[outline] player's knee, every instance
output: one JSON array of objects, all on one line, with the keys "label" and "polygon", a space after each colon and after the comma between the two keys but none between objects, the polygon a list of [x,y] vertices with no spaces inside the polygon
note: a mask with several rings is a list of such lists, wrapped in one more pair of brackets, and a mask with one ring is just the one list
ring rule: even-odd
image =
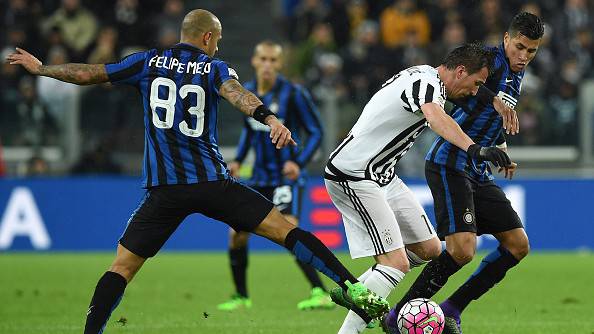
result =
[{"label": "player's knee", "polygon": [[530,247],[529,242],[527,238],[520,240],[516,242],[508,249],[517,260],[521,260],[527,256],[530,251]]},{"label": "player's knee", "polygon": [[247,246],[249,237],[249,233],[245,232],[235,232],[230,234],[230,243],[229,245],[230,249],[235,249],[245,247]]},{"label": "player's knee", "polygon": [[137,273],[141,266],[130,264],[132,263],[125,263],[119,262],[121,263],[114,263],[110,266],[109,271],[116,273],[120,275],[125,278],[128,283],[132,280],[135,274]]},{"label": "player's knee", "polygon": [[401,271],[401,272],[406,273],[410,271],[410,264],[403,247],[401,248],[375,257],[377,263],[383,265],[391,267]]},{"label": "player's knee", "polygon": [[438,238],[434,238],[424,243],[423,246],[421,254],[417,254],[421,259],[425,261],[429,261],[436,258],[441,254],[442,250],[442,246],[440,241]]},{"label": "player's knee", "polygon": [[450,254],[450,255],[458,265],[463,266],[469,263],[473,260],[475,254],[475,250],[463,247],[456,247],[452,249],[447,249]]}]

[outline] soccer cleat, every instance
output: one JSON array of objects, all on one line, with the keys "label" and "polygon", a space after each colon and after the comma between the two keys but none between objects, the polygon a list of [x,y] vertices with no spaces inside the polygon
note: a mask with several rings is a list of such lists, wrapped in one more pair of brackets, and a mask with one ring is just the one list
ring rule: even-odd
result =
[{"label": "soccer cleat", "polygon": [[380,323],[382,331],[387,334],[400,334],[399,330],[397,327],[397,316],[398,315],[393,312],[395,310],[392,310],[388,313],[384,314],[384,316],[380,319]]},{"label": "soccer cleat", "polygon": [[461,314],[457,307],[448,300],[445,300],[440,306],[444,314],[445,318],[443,334],[462,334],[461,325]]},{"label": "soccer cleat", "polygon": [[460,321],[461,320],[450,317],[445,317],[444,328],[442,334],[462,334]]},{"label": "soccer cleat", "polygon": [[232,295],[231,299],[225,302],[218,305],[217,304],[217,309],[223,311],[232,311],[243,308],[247,309],[251,308],[252,304],[252,303],[251,299],[242,296],[238,294],[233,294],[235,295]]},{"label": "soccer cleat", "polygon": [[320,287],[316,287],[311,290],[311,295],[309,298],[302,301],[297,304],[297,308],[300,310],[329,309],[336,307],[332,300],[329,294]]},{"label": "soccer cleat", "polygon": [[[349,310],[353,308],[353,304],[346,293],[343,289],[339,287],[334,287],[330,292],[330,296],[333,302],[338,305],[343,307]],[[370,329],[377,327],[377,323],[374,319],[371,322],[367,324],[367,328]]]},{"label": "soccer cleat", "polygon": [[383,298],[377,295],[373,292],[368,289],[360,282],[354,284],[347,281],[346,284],[348,288],[347,295],[354,305],[364,310],[368,313],[371,318],[378,318],[385,313],[389,311],[389,305],[387,301]]}]

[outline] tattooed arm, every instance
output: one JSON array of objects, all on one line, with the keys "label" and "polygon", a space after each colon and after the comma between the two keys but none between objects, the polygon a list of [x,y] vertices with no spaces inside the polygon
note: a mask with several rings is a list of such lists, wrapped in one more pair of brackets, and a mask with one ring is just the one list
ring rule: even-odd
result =
[{"label": "tattooed arm", "polygon": [[235,107],[248,116],[252,116],[254,112],[257,107],[263,104],[261,100],[251,92],[244,88],[236,79],[231,79],[226,81],[221,85],[220,90],[220,95],[224,97],[228,101]]},{"label": "tattooed arm", "polygon": [[20,64],[31,74],[51,77],[63,81],[81,85],[87,85],[108,82],[109,80],[104,64],[74,64],[74,63],[59,65],[44,65],[34,56],[22,49],[16,48],[17,52],[8,55],[7,60],[12,64],[16,65]]}]

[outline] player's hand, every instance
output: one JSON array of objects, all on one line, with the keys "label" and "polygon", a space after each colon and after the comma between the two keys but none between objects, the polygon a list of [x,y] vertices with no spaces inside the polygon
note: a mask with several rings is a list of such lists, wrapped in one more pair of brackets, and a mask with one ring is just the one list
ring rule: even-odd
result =
[{"label": "player's hand", "polygon": [[509,178],[511,180],[513,177],[517,168],[517,163],[513,162],[510,165],[506,167],[499,167],[498,169],[498,173],[500,173],[503,171],[505,171],[505,178]]},{"label": "player's hand", "polygon": [[32,55],[26,51],[17,47],[15,52],[8,55],[6,59],[11,65],[22,65],[26,70],[32,74],[37,75],[40,73],[40,67],[42,66],[42,62]]},{"label": "player's hand", "polygon": [[236,161],[233,161],[228,164],[228,169],[232,177],[237,178],[239,178],[241,164],[240,163]]},{"label": "player's hand", "polygon": [[286,161],[283,167],[282,171],[284,176],[290,180],[295,180],[299,177],[300,173],[300,168],[298,164],[293,161]]},{"label": "player's hand", "polygon": [[482,147],[477,144],[471,144],[467,150],[469,156],[479,162],[488,161],[492,162],[496,167],[509,167],[512,163],[508,155],[502,150],[496,147]]},{"label": "player's hand", "polygon": [[493,105],[496,111],[502,116],[503,120],[503,126],[507,134],[515,135],[515,134],[519,133],[519,122],[516,111],[505,103],[498,95],[493,100]]},{"label": "player's hand", "polygon": [[275,144],[277,149],[280,149],[290,144],[290,145],[297,146],[296,142],[291,138],[291,134],[290,130],[283,125],[276,117],[270,116],[265,119],[266,123],[271,129],[270,133],[270,137],[273,144]]}]

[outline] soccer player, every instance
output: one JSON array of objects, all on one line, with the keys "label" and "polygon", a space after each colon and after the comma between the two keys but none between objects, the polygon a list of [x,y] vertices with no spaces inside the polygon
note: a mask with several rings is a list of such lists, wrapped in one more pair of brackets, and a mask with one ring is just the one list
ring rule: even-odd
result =
[{"label": "soccer player", "polygon": [[[246,117],[235,160],[227,165],[232,176],[239,177],[239,170],[249,150],[253,147],[255,151],[255,161],[251,178],[247,181],[249,185],[270,200],[289,222],[298,225],[301,192],[304,183],[303,170],[319,146],[322,138],[322,128],[317,111],[307,91],[303,88],[290,82],[279,73],[282,66],[283,54],[282,45],[269,41],[263,41],[256,45],[251,61],[256,73],[256,79],[245,83],[244,87],[259,97],[268,108],[272,110],[285,126],[290,129],[293,137],[297,139],[301,130],[308,135],[301,151],[294,146],[288,147],[279,150],[270,142],[269,135],[270,129],[250,117]],[[242,307],[251,308],[251,301],[248,296],[246,280],[246,274],[248,263],[248,241],[249,233],[230,230],[229,255],[232,275],[236,291],[230,300],[217,306],[221,310],[234,310]],[[297,304],[299,310],[335,307],[314,268],[298,261],[299,266],[312,286],[311,297]]]},{"label": "soccer player", "polygon": [[[391,77],[370,100],[347,137],[330,156],[325,172],[325,184],[334,204],[341,212],[351,256],[357,258],[373,256],[376,263],[359,278],[368,288],[383,297],[387,297],[413,265],[420,265],[439,255],[441,251],[441,244],[421,205],[410,190],[395,173],[395,165],[411,147],[415,140],[428,125],[437,133],[478,161],[490,161],[499,166],[505,167],[511,163],[506,153],[496,147],[484,147],[474,142],[444,110],[445,98],[460,98],[476,94],[480,86],[485,83],[492,59],[492,52],[477,44],[467,44],[453,50],[437,68],[427,65],[413,66]],[[354,307],[348,314],[338,333],[360,333],[371,319]]]},{"label": "soccer player", "polygon": [[258,98],[241,86],[234,71],[224,62],[213,57],[222,33],[221,22],[209,11],[197,9],[188,13],[182,22],[180,43],[163,50],[154,49],[133,54],[114,64],[70,64],[45,66],[36,58],[20,48],[6,58],[12,64],[19,64],[31,73],[82,85],[110,82],[135,86],[141,93],[144,105],[145,145],[143,184],[147,189],[146,194],[132,215],[118,245],[115,260],[98,282],[88,310],[84,334],[102,333],[107,320],[122,298],[125,288],[147,259],[155,255],[185,217],[193,213],[199,213],[224,222],[237,230],[254,232],[288,248],[297,258],[321,271],[346,290],[353,301],[376,316],[388,309],[387,302],[364,287],[317,238],[287,222],[273,204],[255,191],[235,181],[229,174],[217,146],[216,120],[219,98],[223,97],[244,113],[270,127],[270,139],[278,149],[294,143],[290,132]]},{"label": "soccer player", "polygon": [[[439,237],[446,240],[446,248],[439,257],[428,264],[403,298],[385,318],[384,325],[394,333],[398,311],[406,301],[419,297],[430,298],[447,282],[448,278],[473,259],[476,248],[476,235],[491,234],[500,242],[499,247],[485,257],[479,267],[463,285],[441,304],[446,318],[446,327],[444,333],[461,333],[460,315],[470,302],[479,298],[504,278],[505,274],[529,253],[529,242],[521,221],[503,192],[493,181],[490,166],[463,151],[442,135],[436,139],[426,157],[425,171],[428,184],[432,192]],[[455,101],[457,106],[453,111],[453,117],[463,130],[478,143],[487,147],[497,146],[505,150],[506,146],[502,128],[502,120],[493,107],[502,100],[513,108],[517,104],[525,68],[535,56],[545,29],[542,22],[536,15],[524,12],[513,18],[500,47],[488,48],[496,54],[493,73],[479,91],[477,96]],[[512,178],[517,165],[513,164],[505,169],[505,177]]]}]

